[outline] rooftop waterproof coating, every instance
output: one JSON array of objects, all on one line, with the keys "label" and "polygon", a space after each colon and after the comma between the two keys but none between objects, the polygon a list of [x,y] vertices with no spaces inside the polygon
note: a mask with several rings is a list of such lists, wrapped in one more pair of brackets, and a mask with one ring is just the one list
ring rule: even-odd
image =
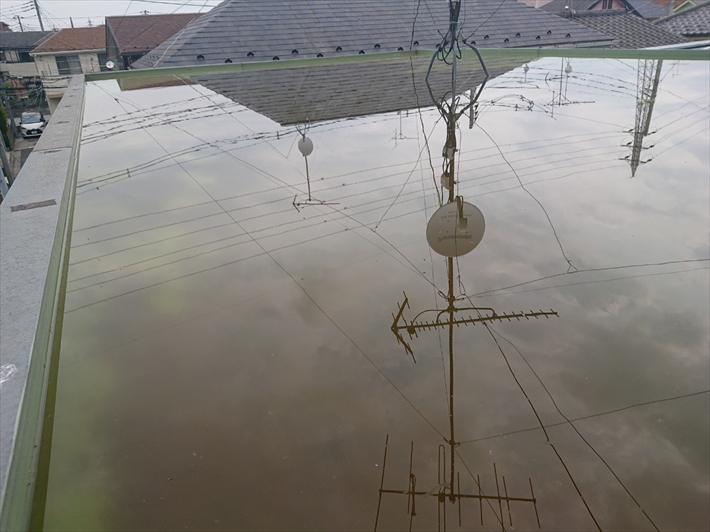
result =
[{"label": "rooftop waterproof coating", "polygon": [[[230,75],[90,82],[87,90],[44,526],[46,530],[512,530],[555,530],[708,530],[710,483],[709,134],[710,74],[708,62],[590,59],[487,62],[492,75],[475,108],[475,120],[462,114],[455,135],[455,195],[479,209],[486,223],[483,239],[471,253],[448,259],[429,247],[427,222],[449,197],[441,177],[448,128],[424,84],[427,57],[338,67],[290,68]],[[459,109],[482,79],[478,61],[468,56],[457,64]],[[450,67],[436,62],[431,80],[435,99],[451,104]],[[304,133],[314,145],[306,159],[298,146]],[[482,229],[480,221],[463,209],[470,230]]]}]

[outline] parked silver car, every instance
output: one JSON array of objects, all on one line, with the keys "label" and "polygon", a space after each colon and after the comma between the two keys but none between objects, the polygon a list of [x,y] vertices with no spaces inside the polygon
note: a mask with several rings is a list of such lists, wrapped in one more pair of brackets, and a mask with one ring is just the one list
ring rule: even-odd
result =
[{"label": "parked silver car", "polygon": [[23,112],[21,116],[20,126],[22,135],[24,138],[40,136],[43,132],[46,125],[45,119],[41,112]]}]

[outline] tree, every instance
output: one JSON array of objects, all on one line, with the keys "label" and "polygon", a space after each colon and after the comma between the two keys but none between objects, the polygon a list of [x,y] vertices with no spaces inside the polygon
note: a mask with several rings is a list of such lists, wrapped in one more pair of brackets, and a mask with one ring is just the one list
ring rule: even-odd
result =
[{"label": "tree", "polygon": [[1,102],[0,105],[0,130],[5,146],[10,147],[9,130],[9,126],[7,113],[5,108]]}]

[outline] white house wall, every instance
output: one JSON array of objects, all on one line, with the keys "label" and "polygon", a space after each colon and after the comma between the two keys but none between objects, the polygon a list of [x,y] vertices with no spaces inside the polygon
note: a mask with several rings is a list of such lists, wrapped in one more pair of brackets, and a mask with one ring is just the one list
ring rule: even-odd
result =
[{"label": "white house wall", "polygon": [[37,66],[37,70],[42,77],[60,76],[56,61],[56,56],[61,56],[78,55],[83,73],[99,72],[100,68],[98,55],[96,52],[78,53],[68,51],[59,53],[52,55],[38,55],[34,57]]},{"label": "white house wall", "polygon": [[60,75],[56,61],[56,56],[64,56],[75,55],[79,57],[82,73],[100,72],[100,66],[97,52],[88,52],[80,53],[69,51],[49,55],[35,55],[34,58],[37,70],[42,79],[49,108],[51,114],[56,109],[68,85],[71,75]]}]

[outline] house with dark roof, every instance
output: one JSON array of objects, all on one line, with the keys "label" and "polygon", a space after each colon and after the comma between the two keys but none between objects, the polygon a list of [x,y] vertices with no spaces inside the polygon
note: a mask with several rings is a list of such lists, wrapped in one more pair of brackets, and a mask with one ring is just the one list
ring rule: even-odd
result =
[{"label": "house with dark roof", "polygon": [[676,34],[684,36],[692,40],[705,40],[710,39],[710,1],[709,1],[684,10],[657,21],[655,23],[658,27]]},{"label": "house with dark roof", "polygon": [[38,72],[33,59],[29,53],[44,40],[54,32],[46,31],[19,32],[3,31],[0,34],[0,71],[4,82],[11,78],[33,78],[38,76]]},{"label": "house with dark roof", "polygon": [[613,11],[624,10],[639,16],[643,18],[653,20],[667,15],[667,8],[656,4],[650,0],[552,0],[539,8],[544,11],[560,15],[572,13],[579,13],[585,11]]},{"label": "house with dark roof", "polygon": [[701,0],[653,0],[656,4],[666,8],[668,15],[681,12],[682,11],[703,3],[705,3]]},{"label": "house with dark roof", "polygon": [[120,16],[106,17],[106,47],[108,60],[112,61],[117,69],[124,70],[144,55],[181,30],[201,14],[195,13],[187,14],[163,14],[131,16]]},{"label": "house with dark roof", "polygon": [[674,12],[690,7],[697,5],[697,2],[693,2],[693,0],[652,0],[655,4],[662,7],[666,9],[666,14],[669,15]]},{"label": "house with dark roof", "polygon": [[611,48],[639,49],[678,44],[688,42],[687,38],[670,32],[640,17],[625,10],[605,10],[601,11],[583,11],[567,15],[569,19],[601,32],[614,38]]},{"label": "house with dark roof", "polygon": [[37,70],[42,78],[49,107],[51,113],[56,108],[68,85],[68,80],[72,75],[106,70],[106,52],[105,28],[101,26],[86,28],[69,28],[60,30],[52,35],[33,50],[30,55],[34,57]]},{"label": "house with dark roof", "polygon": [[[374,54],[421,48],[433,50],[441,40],[440,29],[448,27],[449,9],[446,2],[430,2],[424,12],[417,12],[416,4],[405,5],[399,0],[324,0],[316,2],[308,0],[226,0],[133,64],[134,68],[144,68],[237,62],[342,56],[350,54]],[[501,2],[497,0],[481,0],[476,3],[464,3],[460,9],[461,34],[481,48],[550,47],[578,47],[609,46],[612,40],[603,34],[571,21],[556,17],[518,2]]]}]

